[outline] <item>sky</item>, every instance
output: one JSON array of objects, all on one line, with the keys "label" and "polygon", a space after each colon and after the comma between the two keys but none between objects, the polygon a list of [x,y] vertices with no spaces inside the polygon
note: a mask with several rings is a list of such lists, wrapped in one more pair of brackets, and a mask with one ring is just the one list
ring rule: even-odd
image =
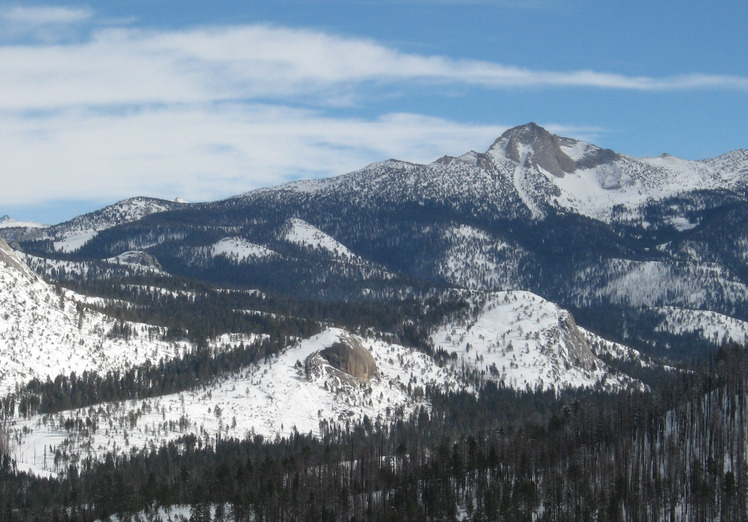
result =
[{"label": "sky", "polygon": [[688,159],[705,159],[748,146],[748,51],[743,28],[748,20],[748,3],[741,0],[601,2],[597,0],[211,0],[114,0],[73,3],[27,1],[0,5],[0,215],[52,225],[129,197],[142,196],[208,202],[291,180],[337,176],[391,158],[421,163],[474,150],[483,153],[505,129],[533,121],[554,132],[639,158],[667,153]]}]

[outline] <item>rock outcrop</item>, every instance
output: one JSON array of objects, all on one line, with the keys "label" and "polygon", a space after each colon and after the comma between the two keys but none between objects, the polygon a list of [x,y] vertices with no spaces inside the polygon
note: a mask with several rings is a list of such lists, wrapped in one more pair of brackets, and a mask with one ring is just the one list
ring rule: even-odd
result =
[{"label": "rock outcrop", "polygon": [[373,357],[369,351],[356,339],[352,339],[347,342],[338,342],[320,352],[320,355],[333,367],[350,375],[359,379],[369,379],[377,374],[377,368]]},{"label": "rock outcrop", "polygon": [[378,371],[374,358],[358,338],[352,335],[340,336],[338,341],[320,351],[314,353],[306,359],[305,366],[308,374],[333,374],[346,380],[353,378],[360,381],[365,381],[377,375]]}]

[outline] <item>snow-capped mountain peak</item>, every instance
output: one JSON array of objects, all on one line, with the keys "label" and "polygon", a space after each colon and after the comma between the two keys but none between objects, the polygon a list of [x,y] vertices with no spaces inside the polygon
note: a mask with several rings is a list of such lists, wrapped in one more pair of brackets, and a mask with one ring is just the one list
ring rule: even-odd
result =
[{"label": "snow-capped mountain peak", "polygon": [[66,222],[46,229],[50,239],[54,239],[55,250],[65,252],[73,252],[79,249],[99,233],[115,226],[139,220],[148,215],[177,208],[186,204],[146,197],[133,197],[116,203],[97,211],[82,215]]},{"label": "snow-capped mountain peak", "polygon": [[502,134],[487,151],[488,155],[498,159],[508,159],[525,167],[537,167],[558,177],[562,177],[568,173],[572,173],[581,168],[591,168],[617,160],[620,156],[612,151],[604,149],[570,138],[561,137],[551,133],[536,123],[532,122],[527,124],[512,128]]},{"label": "snow-capped mountain peak", "polygon": [[527,167],[540,167],[556,176],[560,177],[569,172],[573,172],[576,168],[575,162],[560,149],[558,137],[534,123],[524,125],[507,130],[491,147],[487,153],[501,156]]}]

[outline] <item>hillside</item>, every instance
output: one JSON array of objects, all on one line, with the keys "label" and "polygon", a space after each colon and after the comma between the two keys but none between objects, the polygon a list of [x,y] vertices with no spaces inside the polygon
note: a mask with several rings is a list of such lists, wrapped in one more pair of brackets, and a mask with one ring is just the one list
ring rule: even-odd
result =
[{"label": "hillside", "polygon": [[[745,350],[725,343],[746,343],[748,330],[748,153],[737,150],[709,160],[689,161],[667,156],[639,159],[551,133],[532,123],[508,130],[483,153],[471,152],[421,165],[391,159],[336,178],[297,181],[199,205],[135,197],[57,225],[43,227],[2,219],[0,248],[0,403],[2,407],[0,505],[37,519],[50,519],[55,509],[84,520],[166,513],[179,503],[190,504],[192,513],[228,509],[239,519],[379,519],[394,511],[409,519],[658,519],[717,509],[729,516],[747,511],[735,492],[748,490],[739,460],[744,451],[741,377],[730,371],[745,367]],[[703,426],[729,418],[737,438],[720,430],[719,447],[711,446]],[[706,470],[693,463],[694,454],[712,459]]]}]

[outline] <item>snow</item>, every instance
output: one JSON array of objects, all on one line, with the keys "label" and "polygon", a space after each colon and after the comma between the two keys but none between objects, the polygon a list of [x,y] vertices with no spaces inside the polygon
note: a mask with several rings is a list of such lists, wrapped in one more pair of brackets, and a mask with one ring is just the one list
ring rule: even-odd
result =
[{"label": "snow", "polygon": [[675,227],[679,231],[683,231],[690,230],[698,226],[698,223],[691,223],[687,218],[683,217],[671,217],[668,221],[671,225]]},{"label": "snow", "polygon": [[521,247],[494,239],[484,231],[468,225],[461,225],[457,227],[451,227],[444,231],[443,236],[447,242],[443,256],[437,266],[437,274],[451,284],[470,289],[498,289],[514,286],[519,279],[519,266],[527,254]]},{"label": "snow", "polygon": [[545,217],[544,213],[537,204],[532,197],[525,186],[528,169],[525,166],[528,155],[532,153],[532,147],[521,143],[518,144],[520,157],[520,161],[517,165],[514,171],[514,175],[513,179],[515,188],[519,196],[530,211],[533,219],[541,219]]},{"label": "snow", "polygon": [[592,150],[596,150],[597,147],[581,141],[571,140],[572,142],[560,145],[561,151],[575,161],[578,161],[582,159]]},{"label": "snow", "polygon": [[[725,298],[731,301],[748,301],[748,286],[720,266],[701,263],[690,263],[676,266],[658,261],[637,261],[621,259],[612,259],[607,262],[605,267],[598,267],[580,272],[576,277],[577,281],[585,283],[589,291],[582,290],[586,304],[598,299],[631,306],[659,306],[671,304],[677,304],[695,309]],[[593,285],[589,283],[595,279],[594,272],[606,274],[605,279]]]},{"label": "snow", "polygon": [[[440,366],[427,354],[392,343],[380,336],[359,338],[339,328],[330,328],[308,339],[291,343],[278,355],[222,378],[206,387],[154,398],[103,404],[47,415],[35,415],[28,419],[14,418],[9,423],[13,458],[20,469],[42,475],[52,475],[87,457],[99,459],[108,452],[122,453],[155,447],[191,432],[210,445],[220,438],[245,438],[259,435],[269,440],[297,432],[319,436],[332,427],[344,430],[363,421],[365,415],[373,423],[388,424],[408,417],[422,407],[431,409],[422,392],[430,385],[446,391],[466,390],[476,394],[475,382],[464,371],[476,370],[486,378],[520,389],[602,385],[609,389],[623,389],[638,384],[629,378],[611,373],[587,347],[596,344],[614,354],[615,349],[630,357],[631,353],[576,327],[567,312],[529,292],[499,292],[482,298],[475,294],[480,311],[475,319],[445,323],[432,337],[435,347],[455,352],[455,358]],[[365,381],[338,373],[307,371],[304,364],[308,357],[334,344],[354,340],[358,341],[373,355],[379,374]],[[229,335],[213,340],[216,346],[241,341],[243,336]]]},{"label": "snow", "polygon": [[62,239],[52,242],[56,251],[70,253],[78,250],[97,235],[98,232],[94,230],[81,230],[79,231],[71,232],[65,235]]},{"label": "snow", "polygon": [[43,379],[73,372],[94,371],[105,372],[114,369],[120,369],[143,363],[147,360],[156,361],[178,356],[191,347],[187,343],[161,341],[166,332],[164,329],[145,324],[124,322],[133,332],[128,340],[109,335],[118,322],[111,318],[86,307],[84,299],[74,300],[70,295],[60,294],[38,277],[9,249],[2,249],[0,260],[0,394],[12,392],[17,384],[23,384],[34,378]]},{"label": "snow", "polygon": [[[488,379],[519,389],[599,386],[612,391],[641,386],[636,381],[610,371],[592,349],[621,357],[632,357],[631,353],[577,327],[569,313],[529,292],[471,293],[475,317],[452,318],[436,330],[431,338],[435,348],[455,355],[440,364],[425,353],[388,341],[385,335],[358,337],[340,328],[329,328],[310,338],[292,342],[279,354],[215,380],[208,386],[154,398],[102,404],[53,414],[8,419],[12,455],[20,469],[50,476],[87,457],[99,459],[108,452],[121,453],[156,447],[186,434],[194,434],[208,444],[225,437],[244,438],[259,435],[269,439],[297,432],[320,436],[330,428],[345,430],[367,418],[373,423],[387,424],[406,419],[421,408],[431,409],[423,390],[432,387],[446,391],[466,390],[476,394],[478,381]],[[181,355],[193,348],[187,343],[163,342],[165,329],[134,323],[125,323],[132,331],[128,340],[108,336],[116,321],[83,306],[91,301],[69,293],[58,295],[26,267],[3,242],[0,270],[0,300],[4,314],[0,320],[0,359],[2,363],[2,391],[6,393],[31,378],[50,379],[59,374],[88,371],[103,372]],[[355,341],[369,350],[377,365],[378,375],[365,381],[338,372],[307,370],[306,359],[334,343]],[[224,334],[210,341],[210,348],[217,351],[258,340],[256,335]],[[484,240],[482,231],[469,227],[452,230],[457,238]]]},{"label": "snow", "polygon": [[594,169],[580,169],[573,173],[568,173],[561,178],[547,174],[547,178],[553,181],[560,190],[560,195],[555,199],[561,207],[570,209],[592,218],[604,221],[610,221],[612,208],[617,205],[622,205],[627,208],[637,208],[648,200],[648,196],[641,191],[636,182],[615,164],[613,165],[602,165]]},{"label": "snow", "polygon": [[3,216],[0,220],[0,229],[7,228],[46,228],[46,225],[41,224],[33,222],[18,221],[8,216]]},{"label": "snow", "polygon": [[137,272],[144,272],[165,274],[156,264],[155,258],[142,251],[129,251],[121,253],[117,256],[103,260],[109,263],[121,266],[126,266]]},{"label": "snow", "polygon": [[[37,415],[27,419],[16,418],[11,422],[12,454],[20,469],[40,474],[48,474],[65,470],[69,462],[54,463],[53,450],[59,449],[80,459],[88,457],[101,458],[107,451],[124,452],[147,448],[193,432],[209,444],[221,437],[245,438],[260,435],[268,439],[300,432],[319,436],[325,428],[336,426],[341,429],[360,423],[366,415],[371,421],[389,423],[405,418],[422,406],[429,408],[421,393],[411,391],[433,383],[448,391],[462,388],[455,369],[439,367],[428,355],[385,341],[367,338],[361,342],[373,354],[380,375],[367,381],[341,382],[336,375],[305,375],[303,363],[308,356],[352,335],[333,327],[299,343],[288,346],[281,354],[201,389],[144,400],[105,404],[48,415]],[[87,424],[88,418],[99,427],[95,430],[67,430],[64,423],[70,419]]]},{"label": "snow", "polygon": [[730,342],[741,343],[748,343],[748,322],[711,311],[705,310],[696,310],[667,306],[654,309],[665,315],[664,319],[656,326],[655,331],[672,333],[678,335],[686,333],[697,333],[704,339],[720,345]]},{"label": "snow", "polygon": [[[148,198],[137,197],[121,201],[95,212],[79,216],[70,221],[47,229],[49,239],[52,239],[55,249],[61,252],[75,252],[102,231],[123,223],[127,223],[138,220],[150,214],[167,210],[183,204]],[[133,246],[128,249],[142,249],[142,246]]]},{"label": "snow", "polygon": [[332,237],[310,224],[298,218],[292,218],[287,224],[283,239],[289,242],[305,248],[320,250],[336,258],[348,261],[362,261],[359,257]]},{"label": "snow", "polygon": [[224,256],[229,259],[234,259],[238,262],[243,262],[252,259],[256,259],[271,258],[278,255],[277,253],[267,247],[250,242],[245,239],[236,237],[227,237],[215,243],[211,246],[212,256]]},{"label": "snow", "polygon": [[593,387],[599,385],[609,389],[619,390],[635,384],[629,377],[613,374],[592,351],[592,344],[606,344],[607,342],[575,325],[571,315],[554,304],[530,292],[511,291],[490,294],[475,315],[462,322],[451,322],[438,329],[431,338],[435,348],[451,353],[463,364],[506,386],[518,389],[551,389]]},{"label": "snow", "polygon": [[[723,169],[712,161],[691,161],[669,156],[639,159],[624,156],[614,162],[587,169],[579,169],[560,178],[546,173],[547,177],[561,192],[556,198],[557,204],[563,208],[570,209],[589,217],[607,222],[612,221],[614,206],[617,212],[626,211],[618,218],[635,219],[644,205],[691,191],[715,189],[739,190],[744,189],[745,181],[728,169]],[[697,225],[690,223],[685,218],[675,216],[671,223],[682,232]],[[578,152],[562,147],[572,158],[576,159]]]}]

